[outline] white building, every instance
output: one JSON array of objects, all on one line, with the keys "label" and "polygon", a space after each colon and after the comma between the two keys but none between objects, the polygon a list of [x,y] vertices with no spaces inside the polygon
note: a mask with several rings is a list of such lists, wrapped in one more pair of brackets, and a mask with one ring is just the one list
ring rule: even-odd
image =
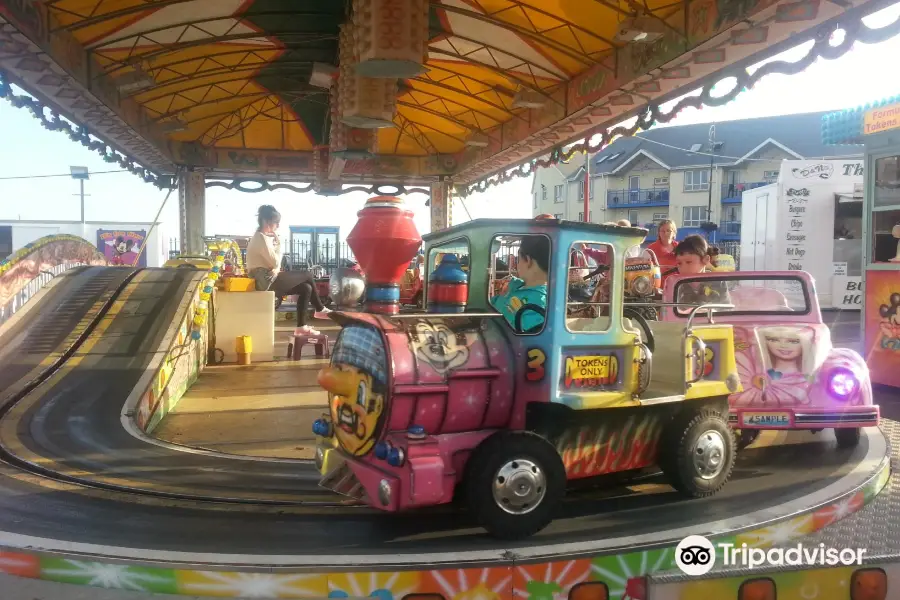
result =
[{"label": "white building", "polygon": [[[678,237],[701,232],[700,224],[712,220],[719,228],[709,239],[718,242],[730,242],[736,246],[740,238],[742,192],[773,183],[778,179],[782,161],[837,157],[862,157],[862,147],[849,146],[839,147],[823,145],[821,137],[821,113],[807,113],[715,123],[713,137],[714,147],[710,146],[711,124],[702,124],[656,128],[631,137],[618,139],[591,158],[591,191],[589,220],[593,222],[615,221],[623,218],[651,230],[648,241],[655,240],[655,224],[664,219],[672,219],[679,228]],[[584,155],[575,155],[570,162],[538,170],[533,178],[532,197],[533,214],[552,214],[562,219],[583,220],[584,204]]]},{"label": "white building", "polygon": [[[150,267],[161,267],[168,258],[168,249],[163,241],[167,238],[160,226],[151,229],[151,223],[90,221],[84,223],[78,221],[24,220],[0,220],[0,261],[27,244],[46,236],[65,234],[81,237],[98,246],[99,250],[109,256],[120,254],[130,260],[138,248],[136,241],[144,238],[146,246],[143,251],[147,261],[141,260],[141,264]],[[118,238],[122,238],[120,243],[116,244]]]}]

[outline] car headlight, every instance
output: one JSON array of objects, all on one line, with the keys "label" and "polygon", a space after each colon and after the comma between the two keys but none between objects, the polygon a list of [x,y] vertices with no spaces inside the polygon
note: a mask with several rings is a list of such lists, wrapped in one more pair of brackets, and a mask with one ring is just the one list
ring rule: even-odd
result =
[{"label": "car headlight", "polygon": [[848,369],[839,366],[830,372],[827,379],[827,388],[830,394],[834,397],[841,400],[848,400],[856,394],[860,387],[860,383],[857,377]]},{"label": "car headlight", "polygon": [[644,275],[637,277],[633,280],[631,288],[634,295],[643,296],[649,295],[652,291],[653,287],[650,278]]}]

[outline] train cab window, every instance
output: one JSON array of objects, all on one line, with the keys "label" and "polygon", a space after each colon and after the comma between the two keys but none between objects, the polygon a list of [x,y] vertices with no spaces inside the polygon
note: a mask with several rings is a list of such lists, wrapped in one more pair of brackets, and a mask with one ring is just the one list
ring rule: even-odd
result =
[{"label": "train cab window", "polygon": [[548,303],[548,286],[551,258],[551,246],[549,237],[541,234],[528,235],[500,235],[492,238],[489,268],[490,275],[487,290],[489,304],[504,317],[510,327],[518,334],[539,334],[544,328]]},{"label": "train cab window", "polygon": [[444,258],[455,258],[462,270],[468,272],[469,258],[469,242],[468,238],[458,238],[439,245],[432,246],[430,249],[426,268],[428,273],[434,272],[441,264]]},{"label": "train cab window", "polygon": [[610,323],[610,283],[615,275],[614,270],[615,263],[613,247],[607,244],[597,243],[576,243],[569,249],[568,292],[566,311],[566,325],[568,330],[572,332],[598,333],[608,331]]}]

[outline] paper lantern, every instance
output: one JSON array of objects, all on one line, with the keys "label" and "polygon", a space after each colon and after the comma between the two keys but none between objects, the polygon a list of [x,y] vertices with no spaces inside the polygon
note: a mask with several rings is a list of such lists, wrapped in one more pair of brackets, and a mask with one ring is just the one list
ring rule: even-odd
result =
[{"label": "paper lantern", "polygon": [[353,0],[353,18],[356,26],[355,47],[357,58],[356,72],[362,76],[374,78],[404,79],[414,77],[428,71],[424,64],[427,58],[428,44],[429,0]]},{"label": "paper lantern", "polygon": [[392,127],[396,104],[396,99],[398,88],[396,79],[378,79],[360,76],[355,69],[356,60],[353,48],[354,26],[350,24],[343,24],[340,33],[340,70],[338,80],[339,89],[338,96],[341,119],[343,123],[352,127],[370,129]]}]

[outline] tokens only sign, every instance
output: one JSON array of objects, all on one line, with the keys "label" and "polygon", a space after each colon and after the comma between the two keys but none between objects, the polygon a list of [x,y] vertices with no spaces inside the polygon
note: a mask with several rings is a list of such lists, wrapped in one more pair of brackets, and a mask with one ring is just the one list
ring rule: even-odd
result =
[{"label": "tokens only sign", "polygon": [[864,134],[867,135],[878,133],[884,131],[900,128],[900,103],[872,109],[866,112],[864,116]]},{"label": "tokens only sign", "polygon": [[565,388],[575,387],[590,388],[604,386],[616,383],[618,376],[618,358],[614,355],[592,355],[588,356],[574,356],[566,357],[565,368]]}]

